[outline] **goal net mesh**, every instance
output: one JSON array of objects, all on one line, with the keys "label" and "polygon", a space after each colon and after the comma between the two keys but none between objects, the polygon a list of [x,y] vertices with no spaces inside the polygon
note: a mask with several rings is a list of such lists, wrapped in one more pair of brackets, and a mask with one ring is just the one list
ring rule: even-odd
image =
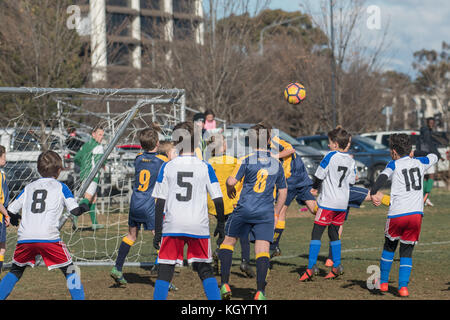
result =
[{"label": "goal net mesh", "polygon": [[[144,96],[112,94],[67,95],[51,92],[33,94],[31,101],[36,102],[44,97],[51,103],[49,117],[43,121],[35,120],[22,110],[1,115],[0,144],[6,147],[7,165],[1,169],[6,174],[9,191],[9,204],[13,201],[26,185],[39,178],[36,165],[38,155],[44,150],[50,149],[57,152],[63,160],[64,169],[58,179],[68,185],[78,202],[84,197],[80,192],[86,182],[80,179],[79,168],[75,165],[73,158],[82,145],[90,139],[92,130],[96,126],[101,126],[105,133],[102,144],[107,155],[106,161],[99,169],[99,179],[96,204],[96,217],[100,228],[93,228],[90,214],[86,213],[79,217],[75,228],[72,220],[68,219],[61,229],[61,237],[67,246],[75,262],[90,264],[111,264],[115,261],[122,238],[128,233],[128,210],[134,182],[134,159],[141,152],[137,135],[140,130],[156,123],[161,129],[160,140],[169,139],[173,126],[184,119],[184,110],[182,94],[173,89],[170,93],[164,94]],[[156,252],[152,245],[153,235],[148,231],[142,231],[127,257],[127,263],[150,264],[156,259]],[[17,228],[10,225],[7,229],[7,250],[4,261],[10,263],[17,240]],[[66,211],[63,216],[69,216]],[[16,99],[14,104],[21,100]]]}]

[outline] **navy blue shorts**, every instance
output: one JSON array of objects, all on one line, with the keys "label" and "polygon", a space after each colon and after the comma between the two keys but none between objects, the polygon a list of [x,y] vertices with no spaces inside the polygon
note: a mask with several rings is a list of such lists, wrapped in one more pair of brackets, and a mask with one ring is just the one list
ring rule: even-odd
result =
[{"label": "navy blue shorts", "polygon": [[129,215],[129,218],[128,223],[129,227],[137,227],[138,231],[139,230],[141,229],[141,225],[143,225],[145,231],[150,230],[155,230],[155,224],[154,219],[148,219],[147,221],[141,222],[143,221],[139,221],[132,219]]},{"label": "navy blue shorts", "polygon": [[288,185],[288,190],[287,197],[285,203],[286,206],[289,206],[294,199],[295,198],[297,202],[301,205],[305,205],[305,201],[310,200],[316,200],[314,196],[310,193],[311,188],[311,184],[306,186],[296,187],[289,187]]},{"label": "navy blue shorts", "polygon": [[271,242],[273,241],[274,231],[274,221],[265,222],[257,223],[250,223],[241,218],[239,215],[233,214],[228,218],[225,228],[226,235],[235,238],[242,238],[247,237],[251,234],[251,240],[263,240]]},{"label": "navy blue shorts", "polygon": [[369,190],[365,188],[351,186],[350,188],[349,203],[349,207],[359,208],[369,193]]},{"label": "navy blue shorts", "polygon": [[6,241],[6,224],[4,222],[0,222],[0,243],[5,243]]}]

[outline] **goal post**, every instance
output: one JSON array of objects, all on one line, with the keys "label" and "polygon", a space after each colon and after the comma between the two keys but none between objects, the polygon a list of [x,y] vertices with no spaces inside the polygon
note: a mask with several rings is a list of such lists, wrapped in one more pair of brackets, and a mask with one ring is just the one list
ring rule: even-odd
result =
[{"label": "goal post", "polygon": [[[66,130],[68,126],[77,127],[84,130],[86,138],[95,124],[104,124],[106,142],[103,155],[83,182],[75,181],[71,189],[77,200],[81,199],[94,177],[100,173],[102,191],[97,198],[102,210],[97,209],[99,222],[106,226],[102,230],[90,230],[89,215],[82,215],[79,219],[80,229],[72,229],[71,223],[66,223],[71,216],[66,210],[60,220],[61,237],[68,247],[75,264],[91,266],[113,265],[122,239],[128,231],[128,210],[134,179],[133,163],[138,151],[128,151],[124,148],[120,149],[121,144],[127,146],[136,146],[139,142],[136,134],[151,123],[158,122],[165,135],[176,123],[186,121],[186,102],[184,89],[108,88],[56,88],[0,87],[0,99],[6,95],[15,96],[29,95],[34,102],[44,97],[50,97],[56,106],[48,119],[51,127],[44,126],[23,114],[3,114],[0,118],[0,141],[7,141],[7,168],[4,169],[9,183],[13,184],[13,191],[10,203],[21,189],[38,177],[36,167],[37,155],[47,148],[56,151],[66,160],[67,146],[62,146],[68,137]],[[141,232],[125,263],[126,266],[149,266],[153,264],[155,253],[149,232]],[[17,228],[8,228],[5,261],[11,261],[17,237]],[[77,176],[75,167],[63,170],[65,177]],[[44,129],[47,140],[36,142],[38,133]],[[116,110],[110,110],[110,103]],[[5,267],[11,266],[9,262]]]}]

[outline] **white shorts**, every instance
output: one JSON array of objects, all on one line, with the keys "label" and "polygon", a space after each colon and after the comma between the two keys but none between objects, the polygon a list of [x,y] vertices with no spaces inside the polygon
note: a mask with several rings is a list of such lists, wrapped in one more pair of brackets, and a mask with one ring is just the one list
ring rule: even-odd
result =
[{"label": "white shorts", "polygon": [[92,196],[94,196],[97,192],[97,183],[93,181],[92,181],[88,187],[85,193],[87,193]]}]

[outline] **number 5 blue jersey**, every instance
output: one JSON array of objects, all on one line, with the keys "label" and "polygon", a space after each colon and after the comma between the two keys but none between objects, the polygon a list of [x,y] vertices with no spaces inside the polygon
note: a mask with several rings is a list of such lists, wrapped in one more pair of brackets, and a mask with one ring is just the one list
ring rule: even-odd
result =
[{"label": "number 5 blue jersey", "polygon": [[318,206],[323,209],[334,211],[346,211],[348,206],[350,187],[351,184],[355,184],[356,174],[355,161],[349,154],[337,151],[331,151],[325,155],[316,171],[315,176],[323,181],[318,200]]},{"label": "number 5 blue jersey", "polygon": [[381,174],[385,174],[388,178],[392,180],[391,191],[391,200],[388,215],[388,217],[395,217],[418,213],[423,214],[423,178],[426,170],[436,163],[439,160],[435,154],[430,154],[426,157],[414,158],[407,156],[397,160],[390,161]]},{"label": "number 5 blue jersey", "polygon": [[270,151],[257,151],[241,158],[232,175],[237,180],[243,179],[243,186],[237,206],[233,213],[242,216],[248,223],[255,223],[273,221],[274,217],[274,194],[275,186],[278,190],[286,188],[286,180],[282,165],[279,160],[271,156]]},{"label": "number 5 blue jersey", "polygon": [[133,191],[130,203],[130,209],[129,214],[131,219],[137,222],[146,222],[150,219],[154,219],[155,205],[155,201],[152,195],[159,171],[165,161],[163,156],[159,155],[156,153],[144,152],[136,157],[135,162],[135,180],[133,188]]}]

